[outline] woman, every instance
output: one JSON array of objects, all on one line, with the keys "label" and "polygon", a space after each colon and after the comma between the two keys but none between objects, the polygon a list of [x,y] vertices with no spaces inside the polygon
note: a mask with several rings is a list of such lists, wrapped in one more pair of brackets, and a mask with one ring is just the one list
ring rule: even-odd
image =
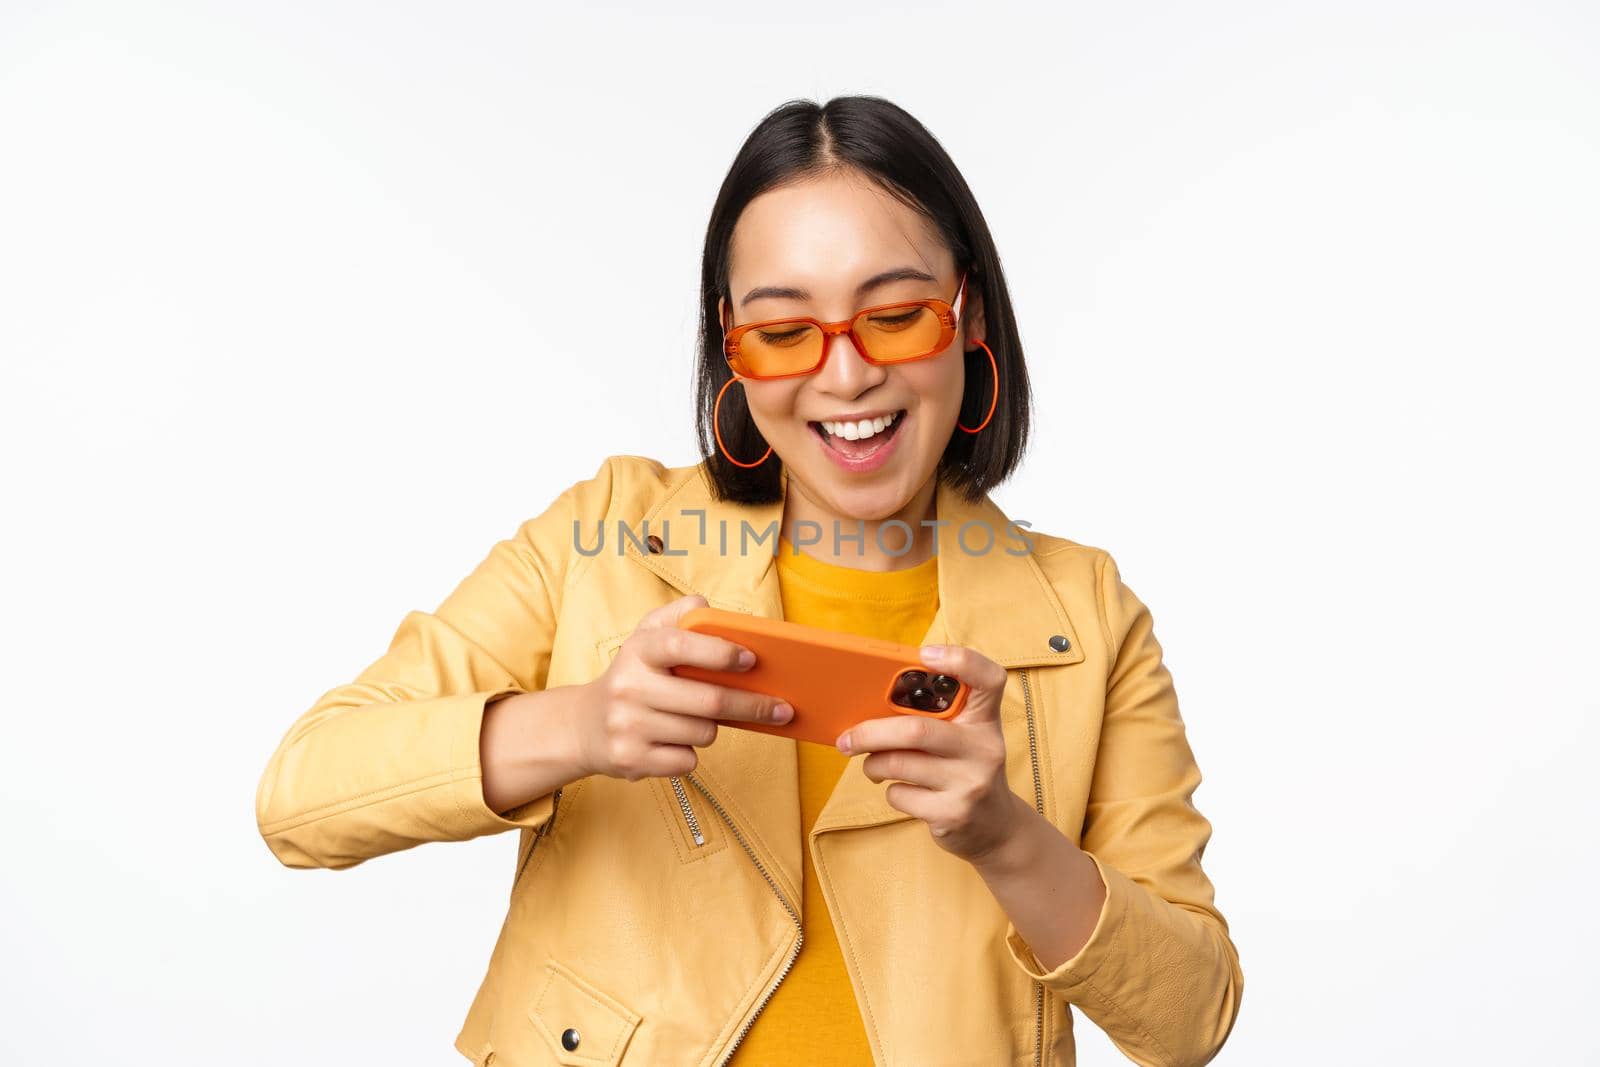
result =
[{"label": "woman", "polygon": [[[287,866],[341,868],[415,845],[520,830],[508,915],[455,1047],[476,1064],[1073,1064],[1071,1003],[1139,1064],[1203,1064],[1215,1056],[1235,1021],[1243,983],[1237,957],[1200,861],[1211,827],[1190,802],[1199,777],[1149,615],[1105,551],[1013,524],[986,495],[1019,463],[1030,418],[1026,369],[997,253],[967,185],[935,139],[909,114],[877,97],[782,106],[751,133],[725,180],[706,234],[696,415],[704,461],[675,469],[645,458],[615,455],[500,544],[433,613],[407,614],[385,656],[301,715],[270,760],[257,795],[259,830]],[[672,674],[672,666],[748,667],[737,644],[676,628],[685,610],[706,604],[924,646],[924,663],[969,682],[972,698],[954,720],[885,716],[851,727],[834,749],[722,723],[786,721],[782,701]]]}]

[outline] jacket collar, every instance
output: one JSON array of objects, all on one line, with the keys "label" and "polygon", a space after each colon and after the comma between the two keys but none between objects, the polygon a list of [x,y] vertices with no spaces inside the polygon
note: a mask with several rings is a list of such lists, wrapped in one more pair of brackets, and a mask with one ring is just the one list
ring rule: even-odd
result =
[{"label": "jacket collar", "polygon": [[[1007,668],[1071,665],[1085,658],[1076,627],[1030,551],[1024,552],[1005,515],[988,496],[973,503],[940,481],[935,496],[938,548],[938,608],[923,642],[971,646]],[[712,606],[773,618],[783,618],[780,585],[774,553],[775,536],[757,543],[756,536],[779,527],[784,499],[757,506],[716,500],[705,463],[675,469],[666,491],[634,530],[640,543],[650,534],[661,538],[661,552],[644,551],[632,538],[623,538],[625,554],[683,594],[698,593]],[[797,756],[795,740],[752,731],[725,729],[714,744],[700,751],[695,772],[768,846],[794,900],[799,901],[802,876]],[[829,831],[879,826],[914,818],[887,803],[884,783],[873,783],[861,770],[863,755],[852,756],[811,831],[811,843]],[[970,527],[966,540],[975,551],[963,551],[959,538],[966,523],[986,523],[996,536],[992,549],[978,554],[983,527]],[[1049,642],[1056,634],[1068,639],[1067,651],[1056,652]],[[749,530],[741,553],[741,533],[747,525]],[[787,496],[787,470],[781,482]]]},{"label": "jacket collar", "polygon": [[[971,646],[1007,668],[1065,665],[1084,659],[1075,625],[1030,551],[1025,552],[1005,513],[987,496],[973,503],[940,480],[934,493],[937,534],[939,606],[925,643],[950,643]],[[663,552],[642,551],[639,544],[625,537],[625,553],[683,593],[700,593],[713,606],[773,618],[783,617],[773,538],[756,539],[779,526],[789,484],[785,468],[779,500],[758,506],[715,500],[705,463],[679,469],[663,498],[648,512],[637,531],[641,542],[647,533],[661,537]],[[1056,652],[1049,642],[1055,634],[1068,638],[1068,651]],[[984,530],[993,531],[993,542],[987,552],[979,551],[988,538]]]}]

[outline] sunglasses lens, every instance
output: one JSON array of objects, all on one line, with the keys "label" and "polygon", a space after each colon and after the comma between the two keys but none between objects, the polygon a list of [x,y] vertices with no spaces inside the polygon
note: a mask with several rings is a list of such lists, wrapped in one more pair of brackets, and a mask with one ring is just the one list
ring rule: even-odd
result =
[{"label": "sunglasses lens", "polygon": [[752,328],[741,336],[738,353],[749,374],[771,376],[801,373],[812,369],[819,363],[823,352],[823,333],[815,327],[799,321]]},{"label": "sunglasses lens", "polygon": [[854,322],[855,331],[869,355],[876,360],[887,362],[915,359],[929,355],[941,348],[944,337],[945,321],[936,311],[921,305],[903,305],[862,313]]}]

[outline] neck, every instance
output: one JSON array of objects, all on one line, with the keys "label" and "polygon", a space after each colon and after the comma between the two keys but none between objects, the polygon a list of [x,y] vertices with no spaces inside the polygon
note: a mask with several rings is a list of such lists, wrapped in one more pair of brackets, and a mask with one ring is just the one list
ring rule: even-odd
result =
[{"label": "neck", "polygon": [[[889,571],[909,568],[927,561],[934,555],[937,529],[930,524],[935,517],[937,472],[894,514],[868,519],[840,514],[810,491],[801,481],[789,476],[781,532],[799,551],[822,561],[870,571]],[[906,548],[909,528],[910,546]]]}]

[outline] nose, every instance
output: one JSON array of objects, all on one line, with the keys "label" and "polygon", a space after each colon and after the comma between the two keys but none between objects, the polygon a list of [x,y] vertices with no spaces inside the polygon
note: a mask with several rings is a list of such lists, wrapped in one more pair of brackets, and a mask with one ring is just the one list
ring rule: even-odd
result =
[{"label": "nose", "polygon": [[848,333],[843,333],[829,339],[830,346],[823,366],[816,376],[816,387],[821,391],[847,399],[853,399],[884,381],[887,376],[887,368],[869,362],[864,359]]}]

